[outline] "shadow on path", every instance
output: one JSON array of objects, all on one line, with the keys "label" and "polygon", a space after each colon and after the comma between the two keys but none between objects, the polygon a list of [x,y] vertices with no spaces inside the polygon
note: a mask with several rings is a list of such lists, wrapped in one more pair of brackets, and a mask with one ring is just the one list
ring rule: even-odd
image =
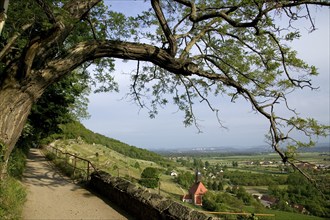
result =
[{"label": "shadow on path", "polygon": [[23,173],[24,183],[27,185],[31,185],[43,187],[52,187],[52,188],[61,186],[69,184],[69,179],[63,177],[60,173],[55,170],[54,169],[48,160],[36,149],[31,149],[28,156],[26,167],[24,174]]},{"label": "shadow on path", "polygon": [[28,192],[27,201],[25,204],[23,211],[23,219],[110,219],[134,219],[124,212],[119,207],[103,198],[100,198],[94,195],[92,191],[87,190],[78,185],[73,184],[71,180],[63,176],[55,170],[51,163],[44,157],[38,149],[31,149],[27,161],[27,165],[23,177],[23,184],[27,185]]}]

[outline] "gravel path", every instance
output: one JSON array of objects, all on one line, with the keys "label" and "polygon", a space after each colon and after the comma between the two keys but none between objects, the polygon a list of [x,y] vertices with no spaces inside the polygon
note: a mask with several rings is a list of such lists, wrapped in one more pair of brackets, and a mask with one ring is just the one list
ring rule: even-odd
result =
[{"label": "gravel path", "polygon": [[104,219],[113,220],[118,219],[133,219],[123,212],[116,206],[97,197],[90,192],[73,183],[68,179],[62,176],[52,168],[38,149],[31,149],[27,162],[27,166],[23,178],[23,183],[27,186],[28,192],[27,200],[23,209],[23,219]]}]

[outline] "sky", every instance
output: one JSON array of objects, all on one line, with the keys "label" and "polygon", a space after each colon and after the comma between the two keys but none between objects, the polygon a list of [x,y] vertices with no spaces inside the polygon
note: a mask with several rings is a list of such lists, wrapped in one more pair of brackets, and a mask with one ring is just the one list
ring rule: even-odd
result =
[{"label": "sky", "polygon": [[[227,99],[221,99],[220,118],[227,129],[222,128],[214,115],[205,104],[195,104],[195,111],[202,129],[202,134],[193,126],[185,127],[183,123],[183,113],[178,111],[174,105],[168,105],[165,109],[161,109],[155,119],[149,118],[147,109],[141,109],[124,96],[129,92],[129,76],[122,73],[127,72],[136,67],[136,62],[123,62],[119,60],[116,63],[115,79],[119,84],[120,93],[99,93],[90,95],[88,111],[91,116],[89,120],[81,121],[87,128],[93,131],[121,141],[140,148],[153,149],[164,149],[210,147],[245,147],[265,145],[265,136],[269,126],[265,119],[251,110],[250,104],[243,100],[232,103]],[[292,43],[292,47],[298,52],[298,56],[309,64],[313,64],[318,68],[320,75],[312,81],[319,87],[318,91],[305,90],[296,92],[288,97],[292,107],[296,108],[304,117],[312,117],[325,124],[330,125],[330,105],[329,101],[330,95],[329,87],[330,81],[329,77],[330,69],[329,63],[330,57],[330,20],[329,9],[324,9],[316,13],[315,20],[317,31],[309,33],[307,29],[302,30],[302,38],[298,41]],[[142,1],[105,1],[107,3],[111,3],[113,8],[131,14],[137,13],[144,6]],[[329,137],[319,139],[319,143],[330,142]],[[131,5],[127,10],[127,2]]]}]

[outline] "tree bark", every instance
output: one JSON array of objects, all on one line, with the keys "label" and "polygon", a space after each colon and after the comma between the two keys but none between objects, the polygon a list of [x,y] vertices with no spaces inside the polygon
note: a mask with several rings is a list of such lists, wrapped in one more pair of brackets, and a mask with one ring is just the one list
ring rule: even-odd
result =
[{"label": "tree bark", "polygon": [[32,105],[42,93],[44,89],[43,83],[37,83],[35,82],[25,85],[18,81],[14,79],[7,79],[3,85],[0,89],[0,157],[0,180],[6,176],[8,160],[11,153],[23,129],[31,109]]},{"label": "tree bark", "polygon": [[[100,0],[88,0],[84,1],[76,0],[71,0],[61,8],[67,12],[67,17],[64,19],[71,19],[71,23],[65,22],[62,16],[56,17],[44,1],[38,1],[38,3],[44,10],[50,22],[53,26],[46,35],[42,37],[38,36],[30,39],[19,59],[17,59],[13,62],[9,62],[4,72],[0,72],[0,180],[6,176],[8,160],[11,153],[23,129],[32,106],[48,86],[57,80],[62,76],[68,73],[83,62],[78,61],[75,65],[74,58],[70,55],[63,60],[59,59],[59,62],[53,62],[56,51],[53,50],[63,43],[74,27],[76,23],[80,21]],[[3,59],[10,50],[6,47],[10,47],[17,38],[17,33],[11,39],[8,45],[1,49],[0,54],[0,61],[3,62]],[[23,32],[32,25],[22,26]],[[69,66],[66,68],[67,62],[69,62]],[[50,66],[46,67],[49,62]]]}]

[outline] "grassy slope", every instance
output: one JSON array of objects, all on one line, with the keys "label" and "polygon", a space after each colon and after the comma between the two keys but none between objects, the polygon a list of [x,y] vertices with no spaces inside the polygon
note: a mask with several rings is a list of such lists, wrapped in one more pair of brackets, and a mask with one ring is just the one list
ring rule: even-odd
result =
[{"label": "grassy slope", "polygon": [[161,156],[157,154],[150,151],[132,146],[119,141],[91,131],[86,128],[79,122],[76,122],[67,124],[60,126],[64,134],[56,135],[56,137],[61,137],[65,139],[75,139],[79,137],[89,144],[93,144],[94,143],[102,145],[107,147],[115,151],[124,155],[132,158],[146,160],[155,162],[159,163],[162,162],[166,163],[167,161]]},{"label": "grassy slope", "polygon": [[[58,140],[52,143],[55,147],[65,152],[75,154],[80,157],[85,158],[89,160],[99,169],[104,170],[113,175],[127,178],[135,182],[139,179],[142,172],[146,167],[155,167],[165,171],[164,167],[162,165],[152,161],[137,159],[126,156],[100,144],[90,144],[81,142],[74,140]],[[173,178],[168,175],[162,174],[161,179],[161,193],[166,196],[174,196],[174,198],[178,198],[184,193],[178,185],[174,183]]]}]

